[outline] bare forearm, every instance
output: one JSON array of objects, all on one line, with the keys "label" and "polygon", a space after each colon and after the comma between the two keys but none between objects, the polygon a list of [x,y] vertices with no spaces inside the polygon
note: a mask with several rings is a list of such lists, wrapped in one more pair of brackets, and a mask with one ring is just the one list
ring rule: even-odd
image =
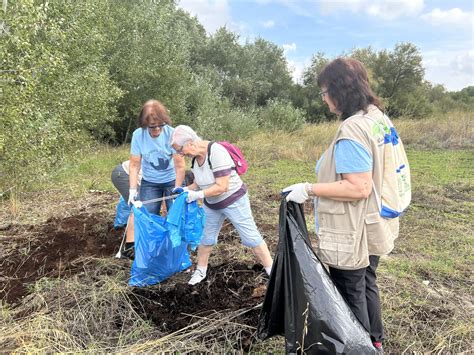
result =
[{"label": "bare forearm", "polygon": [[223,186],[218,184],[215,184],[210,187],[204,190],[205,197],[219,196],[220,195],[228,191],[228,184],[227,186]]},{"label": "bare forearm", "polygon": [[[230,176],[226,176],[222,177],[216,178],[216,183],[211,186],[205,189],[203,189],[205,197],[209,197],[216,196],[220,195],[228,191],[229,186],[229,182]],[[195,186],[198,187],[198,185]]]},{"label": "bare forearm", "polygon": [[130,188],[137,188],[138,184],[138,174],[140,167],[140,162],[135,162],[131,160],[130,162],[129,183]]},{"label": "bare forearm", "polygon": [[181,157],[177,155],[173,157],[174,161],[175,171],[176,175],[175,186],[178,187],[182,186],[183,182],[185,178],[185,163],[184,158]]},{"label": "bare forearm", "polygon": [[354,184],[346,180],[340,180],[340,181],[329,183],[316,183],[311,185],[311,189],[316,196],[321,197],[327,198],[339,201],[355,201],[367,198],[370,194],[372,187],[365,182],[361,184]]}]

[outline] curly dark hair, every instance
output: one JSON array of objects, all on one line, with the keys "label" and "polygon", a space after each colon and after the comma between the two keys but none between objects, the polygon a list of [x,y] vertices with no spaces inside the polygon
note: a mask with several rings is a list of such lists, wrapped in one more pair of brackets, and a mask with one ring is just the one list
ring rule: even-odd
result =
[{"label": "curly dark hair", "polygon": [[171,120],[169,116],[166,108],[160,101],[151,99],[145,102],[140,113],[138,117],[138,123],[141,128],[144,128],[148,126],[150,122],[155,121],[159,124],[166,124],[171,125]]},{"label": "curly dark hair", "polygon": [[343,119],[349,117],[358,111],[363,110],[367,113],[367,107],[371,104],[373,104],[383,111],[383,106],[381,100],[375,95],[370,87],[366,69],[360,61],[350,58],[337,58],[326,65],[317,77],[317,82],[319,87],[325,87],[329,96],[334,103],[338,111],[340,112]]}]

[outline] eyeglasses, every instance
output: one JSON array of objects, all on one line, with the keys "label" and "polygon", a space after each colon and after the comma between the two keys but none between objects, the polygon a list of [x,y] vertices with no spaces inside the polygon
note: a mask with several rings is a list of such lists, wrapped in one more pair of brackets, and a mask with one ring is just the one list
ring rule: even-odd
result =
[{"label": "eyeglasses", "polygon": [[177,149],[175,149],[177,154],[181,155],[182,156],[184,155],[183,148],[184,150],[184,146],[187,144],[185,144],[181,146]]},{"label": "eyeglasses", "polygon": [[322,90],[324,91],[320,91],[319,94],[321,97],[321,99],[325,99],[323,98],[327,95],[328,91],[329,90]]},{"label": "eyeglasses", "polygon": [[182,156],[184,156],[185,155],[184,150],[183,152],[185,146],[186,146],[190,143],[192,142],[189,141],[185,143],[178,148],[175,148],[176,153]]},{"label": "eyeglasses", "polygon": [[159,129],[160,131],[164,126],[165,128],[166,124],[161,124],[159,125],[151,125],[147,126],[148,130],[152,131],[153,130]]}]

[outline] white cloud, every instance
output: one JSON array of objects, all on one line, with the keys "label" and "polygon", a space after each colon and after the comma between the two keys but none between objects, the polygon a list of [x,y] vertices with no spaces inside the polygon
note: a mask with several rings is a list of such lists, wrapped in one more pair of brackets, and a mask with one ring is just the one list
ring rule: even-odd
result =
[{"label": "white cloud", "polygon": [[303,82],[303,76],[304,70],[310,66],[311,64],[311,58],[307,58],[302,60],[291,60],[287,58],[287,63],[288,63],[287,67],[291,74],[293,82],[296,83],[302,84]]},{"label": "white cloud", "polygon": [[213,33],[221,27],[226,26],[230,28],[232,25],[232,20],[229,5],[227,0],[180,0],[178,6],[192,15],[197,17],[199,21],[204,27],[208,33]]},{"label": "white cloud", "polygon": [[474,12],[464,11],[458,8],[454,8],[449,10],[444,11],[438,8],[435,8],[430,12],[422,15],[421,18],[432,25],[437,26],[445,26],[466,27],[470,27],[472,32],[472,27],[474,24]]},{"label": "white cloud", "polygon": [[382,0],[378,1],[368,0],[340,0],[336,1],[330,0],[321,0],[320,3],[323,15],[348,10],[354,13],[364,13],[376,17],[389,20],[404,16],[413,16],[419,14],[423,8],[423,0]]},{"label": "white cloud", "polygon": [[468,52],[457,55],[455,57],[451,62],[451,68],[457,72],[462,73],[469,75],[474,75],[474,50],[469,50]]},{"label": "white cloud", "polygon": [[296,45],[294,42],[290,44],[283,44],[284,53],[286,54],[287,53],[290,51],[295,51],[296,49]]},{"label": "white cloud", "polygon": [[423,57],[423,64],[425,68],[425,78],[429,81],[435,84],[443,84],[449,91],[457,91],[467,86],[474,85],[474,50],[459,51],[431,51],[422,53]]},{"label": "white cloud", "polygon": [[275,22],[273,20],[269,20],[267,21],[261,22],[261,25],[265,28],[273,28],[275,26]]}]

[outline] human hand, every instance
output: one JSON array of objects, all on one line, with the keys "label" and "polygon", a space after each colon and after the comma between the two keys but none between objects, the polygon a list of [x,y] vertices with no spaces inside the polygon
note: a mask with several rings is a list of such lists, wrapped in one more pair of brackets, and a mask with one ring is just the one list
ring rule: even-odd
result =
[{"label": "human hand", "polygon": [[132,204],[137,208],[141,208],[143,205],[142,201],[138,200],[134,200],[133,202],[132,200]]},{"label": "human hand", "polygon": [[191,190],[189,190],[187,191],[188,195],[186,201],[189,203],[195,201],[199,199],[203,199],[204,197],[204,192],[203,190],[197,191]]},{"label": "human hand", "polygon": [[180,187],[176,187],[172,189],[172,193],[175,194],[181,194],[181,193],[189,191],[188,187],[182,187],[178,186]]},{"label": "human hand", "polygon": [[307,192],[306,189],[306,184],[308,183],[299,183],[288,186],[281,191],[283,192],[289,192],[289,193],[286,197],[286,201],[292,201],[298,203],[302,203],[306,201],[309,197]]},{"label": "human hand", "polygon": [[129,191],[128,205],[133,204],[136,199],[137,199],[138,195],[137,188],[130,188]]}]

